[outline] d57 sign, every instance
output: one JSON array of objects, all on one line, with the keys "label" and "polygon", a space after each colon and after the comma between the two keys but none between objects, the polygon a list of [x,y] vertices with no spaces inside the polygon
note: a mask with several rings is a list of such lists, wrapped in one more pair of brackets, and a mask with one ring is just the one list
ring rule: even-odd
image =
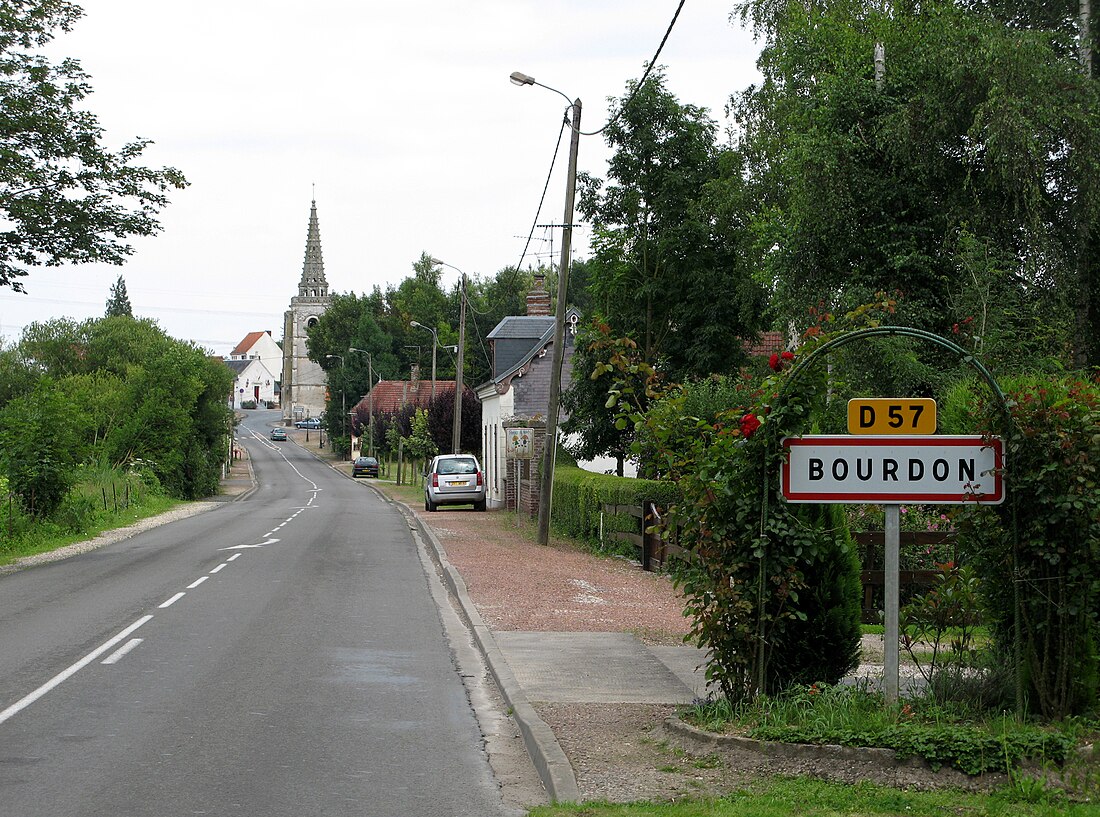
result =
[{"label": "d57 sign", "polygon": [[847,408],[848,430],[850,434],[934,434],[937,426],[936,407],[935,399],[927,398],[855,398],[849,400]]},{"label": "d57 sign", "polygon": [[974,435],[917,437],[809,435],[782,440],[787,454],[781,470],[782,495],[790,502],[814,503],[889,504],[905,502],[928,504],[1001,503],[1004,498],[1002,475],[1003,457],[1001,440]]}]

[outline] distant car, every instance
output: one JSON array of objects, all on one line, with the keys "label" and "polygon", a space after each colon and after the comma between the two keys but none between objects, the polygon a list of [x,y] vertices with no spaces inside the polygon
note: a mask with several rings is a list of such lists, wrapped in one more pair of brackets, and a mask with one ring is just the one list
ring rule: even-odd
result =
[{"label": "distant car", "polygon": [[353,463],[353,477],[365,476],[366,477],[379,477],[379,463],[376,458],[367,456],[360,456],[355,459]]},{"label": "distant car", "polygon": [[486,511],[486,493],[483,474],[477,459],[473,455],[465,454],[439,455],[433,459],[425,476],[424,490],[425,498],[425,510],[432,512],[442,505],[457,505],[472,504],[476,511]]},{"label": "distant car", "polygon": [[294,424],[296,428],[303,429],[311,429],[315,430],[321,428],[321,420],[318,418],[308,418],[308,419],[297,421]]},{"label": "distant car", "polygon": [[272,429],[270,435],[270,439],[276,441],[286,441],[288,438],[285,429],[277,427]]}]

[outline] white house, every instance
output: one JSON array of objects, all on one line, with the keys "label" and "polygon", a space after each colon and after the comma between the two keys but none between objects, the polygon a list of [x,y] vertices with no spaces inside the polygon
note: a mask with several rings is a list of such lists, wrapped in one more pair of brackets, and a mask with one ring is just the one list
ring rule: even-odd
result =
[{"label": "white house", "polygon": [[280,346],[273,338],[270,330],[249,332],[245,337],[229,354],[227,360],[260,360],[269,372],[275,375],[277,381],[282,371],[283,361],[283,352]]},{"label": "white house", "polygon": [[[545,289],[542,276],[536,276],[534,287],[527,297],[527,315],[505,317],[489,334],[493,371],[492,379],[477,387],[476,392],[482,404],[482,463],[485,474],[488,506],[497,509],[505,505],[509,478],[503,422],[517,416],[545,418],[549,398],[555,318],[550,312],[550,295]],[[572,355],[579,314],[572,308],[567,311],[564,335],[565,345],[561,379],[563,389],[569,384],[572,370]]]},{"label": "white house", "polygon": [[245,401],[263,402],[270,405],[276,403],[275,386],[275,377],[259,358],[251,359],[226,360],[225,363],[235,375],[235,381],[229,400],[229,406],[238,407]]}]

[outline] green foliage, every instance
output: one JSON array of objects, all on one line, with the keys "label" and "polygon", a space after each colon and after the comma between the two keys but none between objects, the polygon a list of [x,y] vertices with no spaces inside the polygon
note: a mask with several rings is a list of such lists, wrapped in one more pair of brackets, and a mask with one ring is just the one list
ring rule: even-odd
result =
[{"label": "green foliage", "polygon": [[[750,209],[755,275],[775,292],[774,305],[781,315],[797,317],[801,305],[822,299],[831,309],[848,309],[880,290],[894,294],[908,309],[905,324],[944,333],[967,321],[977,349],[994,362],[1049,370],[1069,364],[1068,344],[1091,347],[1096,337],[1096,243],[1100,188],[1094,181],[1100,156],[1098,82],[1080,70],[1073,31],[1075,9],[1063,4],[1058,25],[1034,11],[1042,4],[1023,4],[1007,14],[989,13],[998,4],[939,1],[887,8],[845,3],[809,6],[748,0],[739,9],[765,39],[759,66],[764,79],[733,103],[754,206]],[[875,75],[875,44],[884,46],[885,70]]]},{"label": "green foliage", "polygon": [[132,306],[128,296],[125,282],[123,276],[119,275],[114,285],[112,285],[111,292],[106,304],[105,317],[133,317]]},{"label": "green foliage", "polygon": [[733,371],[746,359],[739,339],[751,337],[758,328],[764,299],[745,262],[750,235],[743,217],[746,193],[741,165],[727,157],[721,160],[715,144],[716,126],[704,108],[682,104],[665,89],[662,71],[656,69],[639,89],[631,82],[622,101],[612,104],[612,118],[603,134],[613,152],[606,181],[581,176],[579,209],[594,226],[594,254],[587,271],[594,311],[619,335],[636,341],[643,361],[671,374],[674,379]]},{"label": "green foliage", "polygon": [[7,479],[9,489],[17,495],[30,515],[38,518],[48,516],[56,510],[64,498],[73,479],[72,433],[66,420],[73,408],[56,389],[50,380],[43,378],[31,394],[10,401],[0,412],[0,461]]},{"label": "green foliage", "polygon": [[404,451],[411,459],[425,460],[438,454],[438,448],[430,435],[427,410],[417,408],[412,418],[411,429],[408,436],[404,437]]},{"label": "green foliage", "polygon": [[19,279],[35,266],[95,262],[121,263],[132,251],[126,237],[151,235],[160,229],[155,215],[168,203],[167,190],[187,185],[181,173],[173,168],[151,169],[135,164],[150,141],[138,139],[113,152],[104,147],[103,129],[84,103],[92,88],[78,61],[68,58],[53,63],[43,51],[58,30],[69,31],[82,12],[78,5],[63,0],[34,3],[4,3],[0,23],[0,97],[3,101],[0,134],[0,219],[5,224],[0,245],[0,285],[23,290]]},{"label": "green foliage", "polygon": [[731,706],[727,700],[701,704],[686,713],[687,720],[712,731],[721,731],[735,723],[753,739],[782,742],[886,748],[895,750],[900,758],[921,757],[933,767],[950,766],[972,775],[1013,770],[1025,761],[1064,764],[1076,748],[1078,731],[1071,722],[1058,728],[1043,727],[998,716],[990,720],[976,720],[971,713],[951,711],[926,698],[887,704],[881,694],[856,687],[816,685],[792,687],[782,693]]},{"label": "green foliage", "polygon": [[[949,562],[940,565],[934,585],[901,609],[899,615],[899,628],[901,645],[914,661],[925,680],[931,683],[942,659],[942,649],[949,647],[956,664],[973,665],[975,656],[975,631],[980,621],[979,602],[979,579],[971,566],[957,566]],[[931,645],[931,654],[926,665],[921,660],[922,652],[916,651],[917,645]]]},{"label": "green foliage", "polygon": [[974,565],[983,578],[984,597],[992,625],[1005,655],[1013,655],[1015,645],[1020,648],[1029,707],[1051,718],[1083,712],[1095,707],[1100,689],[1099,621],[1100,609],[1100,387],[1096,382],[1067,377],[1045,378],[1020,377],[1001,382],[1010,400],[1012,423],[1006,430],[1001,406],[987,394],[974,388],[969,405],[970,416],[986,431],[1004,435],[1008,500],[1001,506],[967,508],[958,518],[961,546],[974,555]]},{"label": "green foliage", "polygon": [[74,467],[72,487],[49,518],[33,518],[22,509],[19,503],[7,503],[6,481],[0,477],[0,499],[6,499],[0,506],[0,563],[6,563],[21,557],[50,550],[95,535],[101,531],[132,523],[136,519],[166,511],[175,503],[166,497],[156,478],[146,464],[138,462],[125,469],[95,465]]},{"label": "green foliage", "polygon": [[806,563],[801,569],[804,589],[799,593],[796,616],[788,620],[783,628],[775,634],[770,652],[779,658],[769,663],[767,689],[782,689],[793,684],[807,684],[820,681],[835,682],[858,667],[862,632],[860,627],[862,586],[860,578],[861,567],[855,543],[850,536],[842,507],[810,505],[799,509],[795,517],[803,526],[820,529],[826,545],[817,559]]},{"label": "green foliage", "polygon": [[635,451],[648,450],[658,472],[678,485],[683,499],[671,507],[668,521],[691,556],[677,562],[673,574],[687,601],[686,612],[693,620],[692,638],[711,652],[707,676],[733,701],[808,678],[835,682],[854,666],[858,657],[860,588],[858,560],[842,514],[826,509],[793,509],[780,500],[777,477],[782,451],[779,438],[807,430],[824,405],[824,384],[808,377],[779,397],[784,368],[777,357],[776,374],[759,383],[744,377],[726,382],[715,379],[683,387],[661,398],[651,376],[643,388],[649,399],[660,398],[649,413],[641,413],[637,397],[642,388],[631,384],[644,372],[623,362],[608,365],[620,378],[610,393],[619,401],[620,419],[633,425],[639,437]]},{"label": "green foliage", "polygon": [[198,347],[168,337],[154,322],[121,316],[78,323],[64,319],[30,325],[17,347],[25,370],[49,373],[49,389],[69,407],[60,429],[49,430],[55,441],[64,438],[65,456],[69,462],[89,463],[105,461],[122,466],[135,458],[151,463],[158,479],[174,497],[194,498],[216,494],[221,464],[226,458],[231,417],[225,401],[232,384],[231,370]]},{"label": "green foliage", "polygon": [[[557,532],[592,544],[599,541],[601,510],[603,505],[641,506],[643,502],[652,501],[664,508],[678,500],[678,492],[675,485],[662,481],[626,478],[590,472],[577,467],[559,463],[555,468],[551,523]],[[627,514],[611,514],[604,517],[603,528],[605,539],[613,532],[639,532],[640,520]]]}]

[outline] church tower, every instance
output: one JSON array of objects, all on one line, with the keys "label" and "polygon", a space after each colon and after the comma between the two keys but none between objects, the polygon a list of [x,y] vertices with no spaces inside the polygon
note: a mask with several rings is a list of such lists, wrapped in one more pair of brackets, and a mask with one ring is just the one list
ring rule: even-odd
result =
[{"label": "church tower", "polygon": [[326,375],[320,365],[309,359],[306,345],[307,329],[317,323],[331,303],[324,271],[316,204],[315,199],[311,204],[304,263],[297,296],[291,298],[290,308],[284,313],[283,370],[281,389],[282,420],[288,425],[298,420],[321,415],[325,407]]}]

